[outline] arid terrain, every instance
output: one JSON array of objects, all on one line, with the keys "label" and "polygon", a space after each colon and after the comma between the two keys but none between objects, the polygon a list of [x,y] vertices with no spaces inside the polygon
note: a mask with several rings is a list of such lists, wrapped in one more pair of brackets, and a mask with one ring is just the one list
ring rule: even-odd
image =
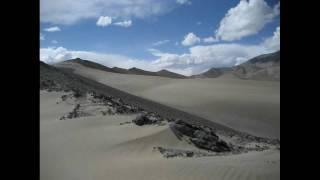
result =
[{"label": "arid terrain", "polygon": [[245,80],[239,78],[228,72],[216,78],[196,78],[176,79],[163,77],[128,74],[121,74],[110,72],[88,67],[76,62],[67,62],[56,64],[57,67],[63,67],[73,69],[75,73],[101,83],[150,100],[202,117],[211,121],[220,123],[235,129],[251,133],[258,136],[280,138],[280,81],[275,81]]},{"label": "arid terrain", "polygon": [[263,179],[280,179],[280,83],[278,79],[246,79],[240,78],[228,71],[213,78],[185,77],[166,71],[162,71],[155,74],[147,74],[143,71],[131,68],[131,73],[123,69],[122,73],[114,72],[114,68],[105,67],[95,64],[88,65],[72,60],[50,65],[40,62],[40,178],[48,180],[95,179],[125,180],[130,179],[136,180],[165,179],[183,180],[206,179],[244,179],[248,180]]}]

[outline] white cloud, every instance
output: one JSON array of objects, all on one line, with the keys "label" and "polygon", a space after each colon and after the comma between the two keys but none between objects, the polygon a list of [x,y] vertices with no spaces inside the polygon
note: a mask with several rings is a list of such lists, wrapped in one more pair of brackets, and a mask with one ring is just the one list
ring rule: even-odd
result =
[{"label": "white cloud", "polygon": [[130,20],[127,20],[123,21],[114,23],[114,25],[124,27],[130,27],[132,25],[132,21]]},{"label": "white cloud", "polygon": [[45,36],[41,33],[40,34],[40,40],[45,40]]},{"label": "white cloud", "polygon": [[41,60],[47,63],[53,63],[58,62],[69,59],[72,59],[72,54],[68,52],[68,50],[62,47],[57,47],[59,48],[40,48],[40,60]]},{"label": "white cloud", "polygon": [[234,43],[226,43],[210,45],[202,45],[194,46],[190,48],[188,53],[181,54],[165,53],[158,50],[153,49],[149,50],[157,59],[152,61],[152,65],[160,69],[164,68],[179,73],[186,75],[197,74],[205,71],[210,68],[215,67],[228,67],[240,64],[256,56],[263,54],[274,52],[280,49],[280,27],[277,27],[272,37],[267,38],[260,43],[251,45],[246,45]]},{"label": "white cloud", "polygon": [[50,32],[54,32],[61,31],[61,30],[58,26],[54,26],[54,27],[45,28],[44,31]]},{"label": "white cloud", "polygon": [[184,38],[184,40],[180,43],[185,46],[190,46],[200,42],[200,38],[195,35],[195,34],[191,32],[187,34]]},{"label": "white cloud", "polygon": [[96,23],[97,26],[101,26],[104,27],[110,25],[112,22],[112,18],[108,16],[100,16]]},{"label": "white cloud", "polygon": [[259,55],[273,52],[280,48],[280,28],[277,28],[272,37],[270,37],[260,43],[251,45],[245,45],[234,43],[227,43],[208,45],[201,45],[190,47],[188,53],[178,54],[162,52],[156,49],[149,49],[150,53],[155,56],[155,60],[146,60],[136,59],[121,55],[113,54],[101,53],[86,51],[80,51],[68,50],[62,47],[54,48],[52,47],[40,49],[40,59],[48,63],[54,63],[79,57],[80,58],[89,60],[111,67],[118,66],[116,67],[128,68],[135,67],[151,71],[157,71],[162,69],[166,69],[180,74],[189,75],[201,73],[212,67],[227,67],[236,65],[244,62],[249,59]]},{"label": "white cloud", "polygon": [[277,27],[274,33],[273,32],[273,36],[266,39],[265,40],[263,44],[266,48],[272,51],[275,51],[280,49],[280,27]]},{"label": "white cloud", "polygon": [[203,42],[207,43],[211,43],[219,41],[215,38],[213,37],[206,37],[208,38],[204,38],[203,41]]},{"label": "white cloud", "polygon": [[275,17],[279,15],[280,11],[279,8],[281,3],[279,3],[273,8],[268,5],[264,0],[241,0],[237,6],[230,9],[225,16],[221,21],[219,27],[215,33],[216,38],[228,41],[238,40],[244,37],[258,33],[266,24],[272,21]]},{"label": "white cloud", "polygon": [[160,40],[162,41],[158,41],[152,44],[154,46],[159,46],[170,42],[170,40]]},{"label": "white cloud", "polygon": [[114,67],[115,66],[125,68],[130,68],[135,67],[153,71],[157,70],[159,70],[155,67],[150,66],[150,61],[131,58],[122,55],[103,53],[101,53],[89,51],[81,51],[69,50],[63,47],[49,47],[47,48],[40,48],[40,60],[50,64],[57,63],[66,60],[77,58],[79,58],[93,61],[110,67]]},{"label": "white cloud", "polygon": [[199,21],[200,22],[195,23],[198,25],[201,25],[203,23]]},{"label": "white cloud", "polygon": [[158,51],[153,50],[149,52],[158,58],[152,62],[153,66],[161,68],[180,70],[184,70],[189,69],[185,72],[183,74],[187,75],[196,74],[201,72],[212,67],[229,67],[243,62],[248,59],[267,52],[263,46],[255,45],[226,44],[215,44],[217,45],[201,46],[194,46],[189,49],[189,53],[181,54],[177,54],[165,53]]},{"label": "white cloud", "polygon": [[59,42],[55,40],[52,40],[51,43],[56,44]]},{"label": "white cloud", "polygon": [[183,5],[185,4],[190,5],[192,4],[190,0],[176,0],[177,3]]},{"label": "white cloud", "polygon": [[130,0],[53,0],[40,0],[40,18],[41,22],[47,23],[58,24],[73,24],[78,22],[82,20],[91,19],[96,19],[102,16],[116,17],[119,18],[124,19],[143,18],[155,15],[160,15],[166,13],[170,11],[177,6],[176,2],[172,0],[134,0],[136,1]]}]

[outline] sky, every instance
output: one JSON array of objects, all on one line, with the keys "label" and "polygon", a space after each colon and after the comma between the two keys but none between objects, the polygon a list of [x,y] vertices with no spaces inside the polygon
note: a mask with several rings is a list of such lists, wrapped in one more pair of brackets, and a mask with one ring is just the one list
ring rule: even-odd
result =
[{"label": "sky", "polygon": [[74,58],[79,58],[93,61],[111,67],[115,66],[125,68],[135,67],[152,71],[157,71],[163,69],[186,75],[201,73],[213,67],[228,67],[240,64],[255,56],[280,50],[280,0],[274,0],[160,0],[54,0],[40,0],[40,60],[50,64]]}]

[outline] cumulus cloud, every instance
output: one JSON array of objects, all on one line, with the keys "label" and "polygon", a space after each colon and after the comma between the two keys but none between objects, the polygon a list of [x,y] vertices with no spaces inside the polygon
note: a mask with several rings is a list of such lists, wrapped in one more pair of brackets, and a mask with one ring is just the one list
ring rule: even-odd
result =
[{"label": "cumulus cloud", "polygon": [[59,42],[55,40],[52,40],[51,43],[53,44],[57,44]]},{"label": "cumulus cloud", "polygon": [[200,42],[200,38],[195,35],[195,34],[191,32],[187,34],[184,38],[184,40],[180,43],[185,46],[190,46]]},{"label": "cumulus cloud", "polygon": [[188,53],[179,54],[162,52],[156,49],[149,49],[149,52],[156,58],[152,60],[136,59],[121,55],[113,54],[101,53],[86,51],[79,51],[71,50],[61,47],[53,48],[55,47],[43,48],[40,49],[40,59],[48,63],[54,63],[75,58],[80,58],[90,60],[111,67],[117,66],[118,67],[127,68],[136,67],[152,71],[157,71],[162,69],[166,69],[180,74],[189,75],[201,73],[213,67],[228,67],[240,64],[258,55],[270,53],[280,49],[280,26],[275,31],[272,37],[267,38],[260,43],[251,45],[246,45],[234,43],[225,43],[209,45],[199,45],[190,47]]},{"label": "cumulus cloud", "polygon": [[280,9],[279,11],[280,3],[279,3],[272,8],[263,0],[241,0],[237,6],[232,8],[227,12],[225,16],[221,21],[219,27],[215,33],[216,38],[223,40],[228,41],[238,40],[244,37],[258,33],[267,23],[271,22],[274,18],[280,14]]},{"label": "cumulus cloud", "polygon": [[45,40],[45,36],[41,33],[40,34],[40,40]]},{"label": "cumulus cloud", "polygon": [[213,37],[206,37],[208,38],[204,38],[203,41],[203,42],[207,43],[211,43],[216,42],[219,40]]},{"label": "cumulus cloud", "polygon": [[182,5],[186,4],[187,5],[191,5],[191,1],[189,0],[176,0],[177,3]]},{"label": "cumulus cloud", "polygon": [[129,68],[136,67],[152,71],[159,70],[155,67],[150,66],[150,61],[131,58],[126,56],[115,54],[101,53],[90,51],[83,51],[69,50],[63,47],[49,47],[47,48],[40,48],[40,60],[45,62],[51,64],[57,63],[62,61],[71,59],[78,58],[84,59],[92,61],[111,67],[118,66],[116,67]]},{"label": "cumulus cloud", "polygon": [[223,43],[211,45],[202,45],[194,46],[190,48],[188,53],[181,54],[167,53],[155,49],[151,49],[148,51],[158,58],[152,62],[152,65],[161,69],[166,69],[171,70],[175,72],[187,75],[197,74],[205,71],[213,67],[228,67],[237,65],[242,63],[256,56],[269,53],[274,52],[280,49],[280,27],[277,27],[272,37],[267,38],[260,43],[251,45],[246,45],[235,43]]},{"label": "cumulus cloud", "polygon": [[54,26],[54,27],[45,28],[44,31],[50,32],[54,32],[61,31],[61,30],[58,26]]},{"label": "cumulus cloud", "polygon": [[100,26],[104,27],[110,25],[112,22],[112,18],[108,16],[100,16],[97,21],[96,24],[98,26]]},{"label": "cumulus cloud", "polygon": [[280,27],[277,27],[274,33],[273,32],[273,36],[266,39],[265,40],[263,44],[268,50],[275,51],[280,49]]},{"label": "cumulus cloud", "polygon": [[258,55],[265,53],[266,51],[263,46],[255,45],[226,44],[215,44],[217,45],[201,46],[194,46],[189,49],[189,53],[181,54],[177,54],[165,53],[157,51],[149,51],[158,58],[151,63],[156,67],[177,70],[188,70],[187,72],[179,72],[186,75],[196,74],[204,71],[212,67],[228,67],[233,66]]},{"label": "cumulus cloud", "polygon": [[89,19],[96,19],[101,16],[105,16],[114,17],[125,19],[139,18],[143,18],[155,15],[160,15],[170,11],[178,4],[174,1],[170,0],[134,0],[136,1],[130,0],[53,0],[40,0],[40,21],[45,23],[60,24],[71,24],[76,23],[82,20]]},{"label": "cumulus cloud", "polygon": [[47,48],[40,48],[40,60],[45,61],[43,62],[49,63],[49,64],[58,62],[69,59],[72,59],[72,54],[66,49],[62,47],[55,48],[51,47]]},{"label": "cumulus cloud", "polygon": [[130,20],[124,20],[126,21],[122,21],[114,23],[114,25],[124,27],[130,27],[132,25],[132,21]]},{"label": "cumulus cloud", "polygon": [[158,41],[152,44],[154,46],[159,46],[170,42],[170,40],[160,40],[162,41]]}]

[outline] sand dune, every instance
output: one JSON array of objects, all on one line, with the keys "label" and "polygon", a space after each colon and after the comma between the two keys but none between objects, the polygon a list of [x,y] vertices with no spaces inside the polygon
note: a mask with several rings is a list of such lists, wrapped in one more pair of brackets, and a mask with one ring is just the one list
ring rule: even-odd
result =
[{"label": "sand dune", "polygon": [[65,93],[40,91],[40,178],[48,180],[71,180],[69,179],[85,180],[92,179],[97,180],[101,179],[120,180],[136,179],[143,180],[172,179],[176,180],[213,179],[253,179],[280,179],[280,152],[276,150],[270,150],[259,152],[252,152],[238,155],[220,156],[197,158],[177,158],[167,159],[162,157],[161,154],[152,150],[152,146],[159,146],[191,148],[196,148],[188,144],[178,140],[169,129],[167,125],[161,126],[149,126],[141,127],[130,124],[120,125],[121,122],[131,121],[136,115],[91,116],[65,120],[59,120],[59,117],[72,110],[74,106],[71,99],[69,102],[61,101],[61,96]]},{"label": "sand dune", "polygon": [[55,66],[73,68],[78,74],[138,96],[146,98],[178,109],[191,113],[209,120],[223,124],[232,128],[250,133],[258,136],[280,138],[280,82],[246,80],[242,80],[228,74],[225,74],[217,78],[203,79],[174,79],[152,76],[130,75],[107,72],[85,67],[79,64],[70,62],[63,62]]}]

